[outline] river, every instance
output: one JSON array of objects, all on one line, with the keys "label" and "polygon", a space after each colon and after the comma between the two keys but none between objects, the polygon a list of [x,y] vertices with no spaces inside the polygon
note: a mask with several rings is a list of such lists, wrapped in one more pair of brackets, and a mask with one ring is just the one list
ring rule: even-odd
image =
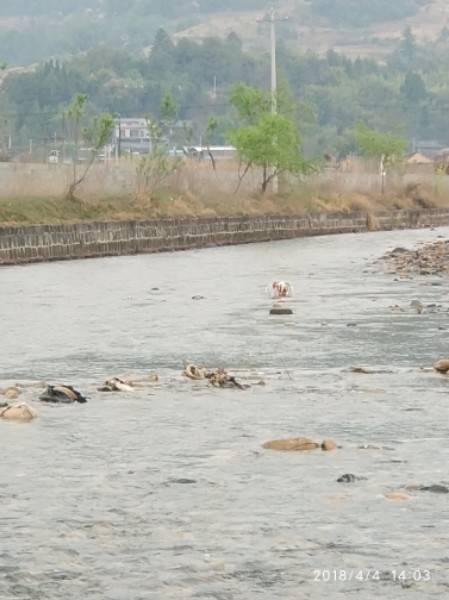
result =
[{"label": "river", "polygon": [[[388,250],[449,237],[449,228],[339,235],[191,251],[0,268],[1,348],[0,386],[37,381],[72,384],[89,398],[85,405],[48,406],[38,402],[39,388],[27,387],[20,398],[39,410],[40,418],[24,424],[0,420],[0,596],[1,600],[94,600],[199,599],[222,600],[356,598],[398,600],[448,597],[449,589],[449,495],[407,491],[408,500],[386,499],[388,492],[404,492],[406,484],[449,484],[449,380],[426,367],[448,355],[449,302],[447,281],[425,276],[398,280],[378,258]],[[181,375],[185,362],[227,369],[249,389],[216,389],[206,381],[193,382]],[[295,436],[335,439],[341,450],[286,453],[262,449],[265,440]],[[291,280],[296,294],[289,302],[293,315],[269,316],[271,302],[264,289],[274,278]],[[143,385],[135,393],[99,393],[96,388],[111,376],[128,374],[137,379],[156,372],[161,380]],[[438,307],[420,314],[409,305],[415,299]],[[352,483],[336,482],[346,472],[368,478]],[[351,371],[357,365],[375,370],[370,375]],[[367,443],[382,447],[377,450],[358,449]],[[402,306],[403,313],[390,310],[393,305]]]}]

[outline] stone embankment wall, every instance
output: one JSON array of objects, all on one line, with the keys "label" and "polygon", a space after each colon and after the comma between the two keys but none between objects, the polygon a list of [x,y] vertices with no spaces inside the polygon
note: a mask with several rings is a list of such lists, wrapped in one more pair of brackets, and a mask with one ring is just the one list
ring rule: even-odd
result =
[{"label": "stone embankment wall", "polygon": [[47,261],[168,251],[286,239],[297,237],[368,231],[374,229],[387,230],[449,225],[449,210],[428,211],[401,211],[379,214],[372,218],[361,212],[326,215],[241,217],[206,219],[171,219],[113,222],[94,222],[71,224],[0,227],[0,264],[5,265]]}]

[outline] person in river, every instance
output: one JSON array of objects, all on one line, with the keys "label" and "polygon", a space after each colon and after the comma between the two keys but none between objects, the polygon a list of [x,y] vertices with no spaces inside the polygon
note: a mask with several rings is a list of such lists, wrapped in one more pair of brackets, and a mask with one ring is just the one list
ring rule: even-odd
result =
[{"label": "person in river", "polygon": [[276,281],[271,284],[272,285],[267,287],[267,291],[271,290],[271,292],[274,298],[284,298],[293,296],[293,289],[292,285],[288,282],[282,281]]}]

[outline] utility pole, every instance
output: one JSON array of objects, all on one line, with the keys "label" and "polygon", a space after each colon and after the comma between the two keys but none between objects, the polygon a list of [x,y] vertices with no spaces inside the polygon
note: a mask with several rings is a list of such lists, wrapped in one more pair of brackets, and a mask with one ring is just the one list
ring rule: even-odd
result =
[{"label": "utility pole", "polygon": [[273,6],[270,10],[270,16],[269,20],[270,24],[270,44],[271,66],[271,101],[272,113],[276,115],[277,108],[276,97],[277,89],[276,66],[276,50],[275,27],[275,12]]},{"label": "utility pole", "polygon": [[121,156],[121,116],[118,112],[114,114],[115,120],[115,158],[116,162],[118,162]]},{"label": "utility pole", "polygon": [[[276,17],[275,9],[271,6],[269,16],[259,20],[259,22],[269,22],[270,26],[270,45],[271,67],[271,110],[272,114],[277,114],[277,101],[276,97],[277,93],[276,52],[275,22],[284,21],[288,19],[288,17]],[[276,175],[272,180],[272,189],[275,194],[278,190],[278,179]]]}]

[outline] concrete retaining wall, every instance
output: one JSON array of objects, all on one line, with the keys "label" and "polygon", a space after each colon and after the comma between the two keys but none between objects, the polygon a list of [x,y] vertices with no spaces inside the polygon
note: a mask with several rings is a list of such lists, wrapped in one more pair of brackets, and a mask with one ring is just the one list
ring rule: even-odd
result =
[{"label": "concrete retaining wall", "polygon": [[[327,215],[242,217],[205,219],[173,219],[114,222],[95,222],[54,225],[38,225],[18,227],[0,227],[0,265],[70,259],[167,251],[285,239],[296,237],[367,231],[373,227],[373,223],[365,213],[355,212]],[[400,211],[376,215],[376,227],[382,230],[405,229],[430,226],[449,225],[449,210],[430,211]]]}]

